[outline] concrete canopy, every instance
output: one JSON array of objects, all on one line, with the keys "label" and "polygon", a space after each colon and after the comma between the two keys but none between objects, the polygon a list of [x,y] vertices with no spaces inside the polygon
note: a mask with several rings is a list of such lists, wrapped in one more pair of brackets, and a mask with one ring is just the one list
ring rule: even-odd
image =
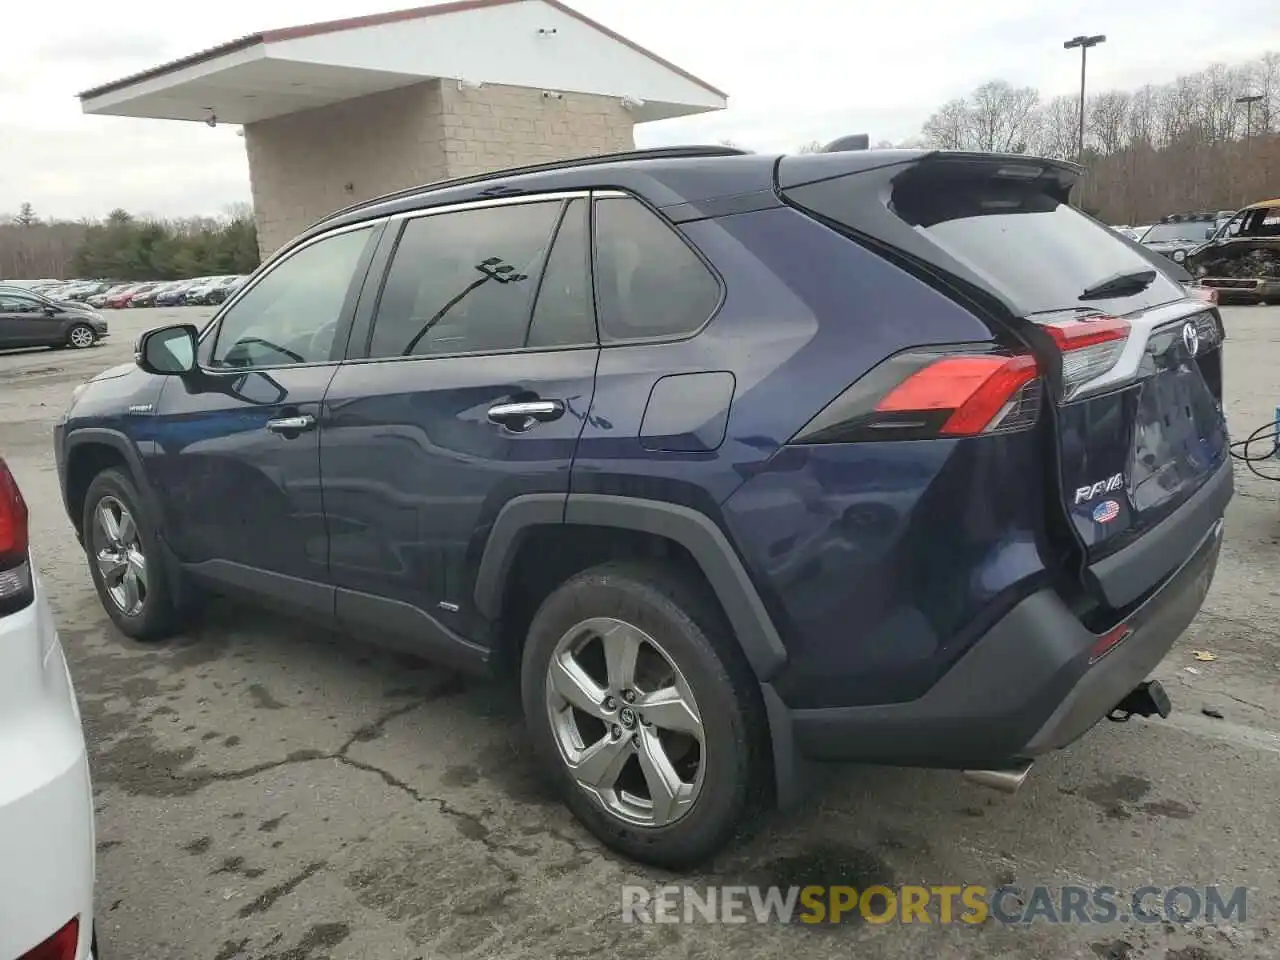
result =
[{"label": "concrete canopy", "polygon": [[724,109],[727,95],[555,0],[463,0],[451,3],[257,33],[81,93],[82,112],[90,114],[248,124],[436,79],[465,85],[492,84],[614,97],[624,100],[636,123]]}]

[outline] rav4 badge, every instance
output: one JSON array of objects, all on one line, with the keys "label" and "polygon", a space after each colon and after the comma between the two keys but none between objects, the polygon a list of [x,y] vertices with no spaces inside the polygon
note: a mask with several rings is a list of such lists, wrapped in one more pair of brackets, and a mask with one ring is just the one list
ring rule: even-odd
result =
[{"label": "rav4 badge", "polygon": [[1111,492],[1121,488],[1123,484],[1123,473],[1118,473],[1104,480],[1095,483],[1090,486],[1084,486],[1076,489],[1073,502],[1077,505],[1092,500],[1103,493]]}]

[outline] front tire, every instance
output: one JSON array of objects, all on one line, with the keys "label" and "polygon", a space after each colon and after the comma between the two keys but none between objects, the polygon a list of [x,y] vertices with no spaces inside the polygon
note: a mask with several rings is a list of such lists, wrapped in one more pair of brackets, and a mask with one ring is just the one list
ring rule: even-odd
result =
[{"label": "front tire", "polygon": [[179,617],[157,534],[150,519],[141,507],[141,499],[132,480],[124,471],[113,468],[99,473],[90,484],[85,499],[82,520],[83,541],[93,580],[104,609],[120,631],[135,640],[150,642],[166,639],[178,630]]},{"label": "front tire", "polygon": [[93,346],[98,338],[94,330],[89,324],[76,323],[67,331],[66,345],[74,349],[86,349]]},{"label": "front tire", "polygon": [[715,854],[733,836],[762,778],[763,714],[755,684],[717,605],[704,587],[693,587],[664,568],[641,563],[609,563],[581,572],[555,590],[543,603],[533,620],[522,658],[522,701],[534,748],[572,813],[605,845],[639,861],[673,869],[689,867]]}]

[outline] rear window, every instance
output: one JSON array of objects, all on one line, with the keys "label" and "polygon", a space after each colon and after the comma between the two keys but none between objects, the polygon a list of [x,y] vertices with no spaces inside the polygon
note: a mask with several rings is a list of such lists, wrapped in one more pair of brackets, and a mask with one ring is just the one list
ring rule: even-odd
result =
[{"label": "rear window", "polygon": [[[1021,315],[1080,306],[1121,314],[1177,299],[1185,294],[1171,275],[1177,270],[1155,252],[1147,253],[1067,203],[1065,190],[1055,179],[997,179],[992,163],[942,160],[852,174],[794,188],[785,192],[799,205],[988,289]],[[1081,299],[1083,292],[1111,277],[1155,269],[1157,275],[1144,290],[1120,297]],[[882,190],[890,189],[887,206]]]},{"label": "rear window", "polygon": [[[1151,261],[1067,203],[1031,186],[979,180],[948,184],[948,189],[935,189],[927,178],[895,192],[893,200],[896,215],[968,268],[1024,315],[1075,306],[1103,307],[1105,301],[1080,299],[1087,288],[1119,273],[1154,269]],[[1157,276],[1143,292],[1119,299],[1125,312],[1179,298],[1183,291],[1157,270]]]}]

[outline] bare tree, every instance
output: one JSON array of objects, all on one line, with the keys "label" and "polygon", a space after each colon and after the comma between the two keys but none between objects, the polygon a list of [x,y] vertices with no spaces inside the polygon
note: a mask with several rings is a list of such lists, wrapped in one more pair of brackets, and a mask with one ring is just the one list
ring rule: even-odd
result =
[{"label": "bare tree", "polygon": [[1045,103],[1039,113],[1034,143],[1036,152],[1046,156],[1064,159],[1074,159],[1078,150],[1078,97],[1065,95],[1055,97]]},{"label": "bare tree", "polygon": [[[1278,191],[1276,177],[1280,167],[1280,54],[1266,54],[1247,64],[1214,66],[1163,85],[1149,85],[1133,91],[1103,91],[1088,102],[1089,136],[1084,162],[1088,170],[1088,208],[1111,222],[1141,223],[1169,213],[1236,208]],[[942,104],[921,127],[922,145],[938,148],[1015,151],[1027,144],[1038,154],[1075,159],[1077,150],[1078,99],[1072,94],[1053,97],[1036,108],[1037,92],[994,80],[967,96]],[[1253,106],[1252,136],[1246,137],[1245,112],[1235,99],[1245,93],[1262,97]]]},{"label": "bare tree", "polygon": [[799,146],[797,150],[798,154],[809,154],[820,153],[823,148],[823,144],[816,140],[811,140]]},{"label": "bare tree", "polygon": [[1087,108],[1089,127],[1098,150],[1104,154],[1115,154],[1125,143],[1130,106],[1132,95],[1122,91],[1107,91],[1091,98]]},{"label": "bare tree", "polygon": [[1150,147],[1155,145],[1159,99],[1157,88],[1147,84],[1134,93],[1131,98],[1129,108],[1127,139],[1129,145],[1141,144]]},{"label": "bare tree", "polygon": [[968,149],[972,146],[970,112],[965,98],[958,98],[945,103],[927,119],[922,128],[922,138],[927,145],[936,149],[959,150]]},{"label": "bare tree", "polygon": [[27,227],[33,226],[40,223],[40,219],[35,213],[32,204],[28,202],[23,202],[20,206],[19,212],[15,218],[15,222],[22,226]]},{"label": "bare tree", "polygon": [[1034,88],[1013,86],[1000,79],[983,84],[968,98],[976,149],[999,152],[1026,152],[1032,131],[1036,109],[1040,95]]}]

